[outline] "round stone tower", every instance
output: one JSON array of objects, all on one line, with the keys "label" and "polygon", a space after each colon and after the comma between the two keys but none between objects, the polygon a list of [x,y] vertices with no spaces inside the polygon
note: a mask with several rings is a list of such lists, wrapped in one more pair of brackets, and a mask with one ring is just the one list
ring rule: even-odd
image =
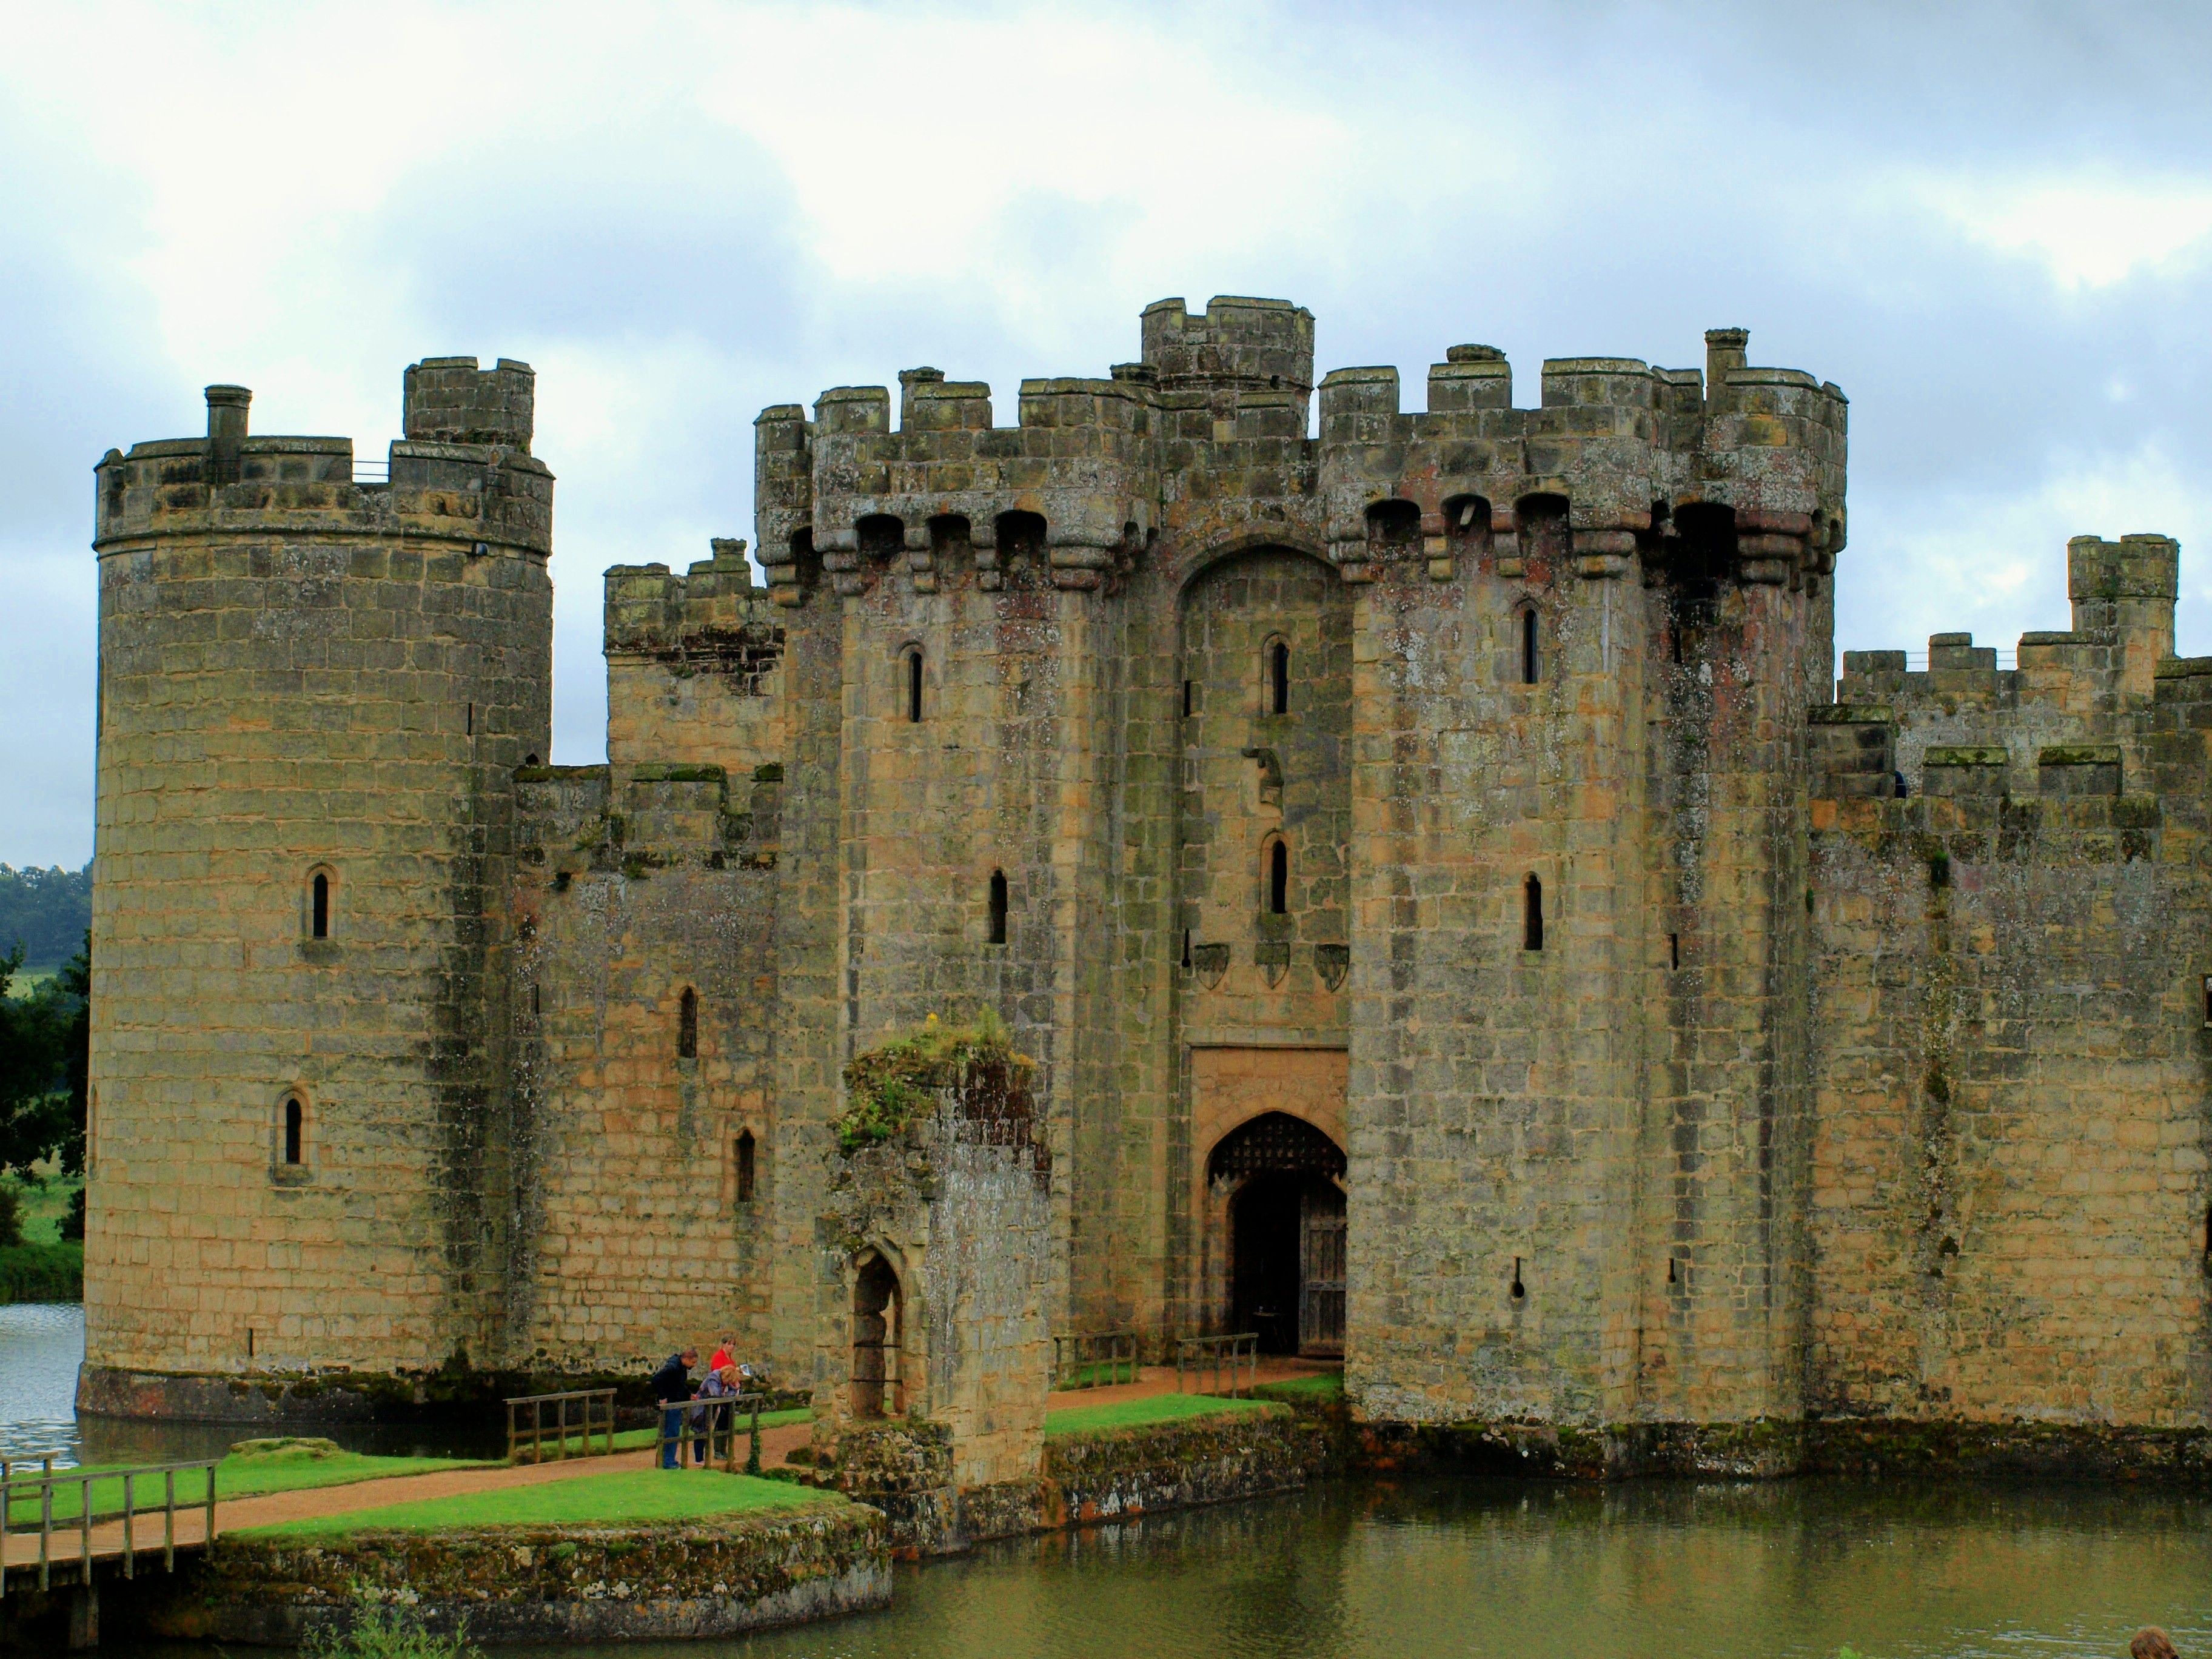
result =
[{"label": "round stone tower", "polygon": [[[356,467],[349,439],[249,436],[245,388],[209,387],[207,436],[112,450],[96,469],[100,657],[83,1407],[99,1412],[234,1417],[350,1410],[439,1371],[450,1387],[495,1359],[507,1210],[501,895],[511,853],[514,772],[550,751],[551,474],[530,455],[534,377],[526,364],[433,358],[406,371],[404,432],[385,466]],[[367,1389],[331,1388],[332,1371],[350,1371]]]}]

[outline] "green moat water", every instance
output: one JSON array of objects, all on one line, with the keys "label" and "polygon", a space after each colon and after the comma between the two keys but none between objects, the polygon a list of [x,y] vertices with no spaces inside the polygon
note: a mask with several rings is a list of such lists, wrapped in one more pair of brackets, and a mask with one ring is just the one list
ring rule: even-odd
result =
[{"label": "green moat water", "polygon": [[[2112,1656],[2142,1623],[2164,1623],[2188,1656],[2212,1653],[2212,1501],[2202,1497],[2049,1488],[1947,1488],[1817,1482],[1714,1486],[1649,1483],[1610,1489],[1486,1482],[1340,1483],[1297,1498],[1223,1507],[1023,1543],[901,1570],[890,1611],[710,1646],[747,1659],[1419,1659],[1426,1656],[1595,1655],[1601,1659],[1827,1659],[1846,1643],[1871,1659],[1921,1656]],[[653,1659],[702,1653],[687,1644],[650,1648]],[[535,1659],[580,1659],[580,1650],[530,1650]]]}]

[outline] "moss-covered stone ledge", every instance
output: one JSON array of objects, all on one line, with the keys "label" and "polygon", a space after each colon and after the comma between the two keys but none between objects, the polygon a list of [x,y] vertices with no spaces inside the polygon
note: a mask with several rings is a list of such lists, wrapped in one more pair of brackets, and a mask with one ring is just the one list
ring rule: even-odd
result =
[{"label": "moss-covered stone ledge", "polygon": [[2140,1480],[2200,1485],[2212,1483],[2212,1430],[2015,1421],[1985,1422],[1833,1418],[1814,1419],[1804,1425],[1806,1471],[1860,1475],[1909,1473],[1953,1478],[2020,1477]]},{"label": "moss-covered stone ledge", "polygon": [[1354,1462],[1374,1472],[1429,1471],[1587,1480],[1682,1476],[1772,1479],[1799,1473],[1804,1460],[1803,1425],[1773,1419],[1712,1424],[1671,1423],[1581,1426],[1518,1419],[1479,1419],[1445,1424],[1362,1423],[1356,1425]]},{"label": "moss-covered stone ledge", "polygon": [[1244,1498],[1295,1489],[1338,1467],[1339,1443],[1322,1418],[1269,1401],[1252,1407],[1151,1425],[1047,1438],[1044,1454],[1041,1525],[1054,1528]]},{"label": "moss-covered stone ledge", "polygon": [[110,1614],[118,1625],[158,1636],[266,1644],[296,1645],[310,1631],[349,1624],[359,1600],[406,1604],[441,1632],[465,1620],[471,1638],[488,1642],[643,1640],[718,1637],[884,1607],[891,1595],[890,1540],[884,1516],[863,1504],[819,1503],[793,1509],[659,1524],[493,1527],[434,1531],[371,1530],[309,1539],[244,1534],[222,1539],[208,1558],[167,1577],[141,1579]]}]

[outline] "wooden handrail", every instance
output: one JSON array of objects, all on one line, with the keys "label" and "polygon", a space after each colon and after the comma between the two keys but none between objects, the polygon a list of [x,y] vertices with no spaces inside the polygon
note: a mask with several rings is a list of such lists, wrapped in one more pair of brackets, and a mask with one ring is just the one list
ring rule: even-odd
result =
[{"label": "wooden handrail", "polygon": [[[39,1511],[37,1567],[40,1590],[51,1588],[55,1554],[57,1490],[76,1488],[76,1516],[62,1517],[64,1537],[72,1519],[77,1534],[76,1559],[82,1583],[89,1583],[93,1560],[109,1555],[107,1548],[95,1550],[92,1535],[97,1528],[120,1521],[123,1536],[119,1554],[126,1577],[135,1577],[139,1506],[135,1480],[157,1474],[163,1478],[163,1555],[165,1570],[173,1571],[176,1544],[177,1474],[199,1470],[205,1484],[203,1496],[186,1498],[187,1506],[205,1505],[204,1543],[211,1545],[217,1536],[216,1473],[219,1458],[109,1468],[54,1470],[50,1453],[42,1456],[40,1473],[30,1476],[15,1473],[18,1460],[0,1460],[0,1595],[4,1597],[9,1568],[6,1555],[9,1539],[27,1535],[13,1526],[15,1506],[36,1496]],[[120,1482],[120,1507],[102,1510],[95,1507],[101,1481]]]},{"label": "wooden handrail", "polygon": [[[656,1444],[656,1464],[670,1468],[670,1449],[673,1447],[674,1468],[686,1468],[686,1450],[696,1449],[702,1453],[696,1467],[714,1467],[731,1473],[737,1473],[737,1418],[750,1414],[749,1450],[743,1472],[757,1475],[760,1470],[759,1419],[769,1401],[763,1392],[694,1397],[684,1402],[658,1402],[659,1430]],[[718,1462],[716,1448],[719,1442],[723,1449]],[[677,1422],[672,1433],[669,1425],[672,1416]]]},{"label": "wooden handrail", "polygon": [[[507,1460],[516,1462],[526,1440],[532,1462],[545,1462],[545,1439],[549,1430],[554,1437],[554,1462],[568,1457],[568,1443],[571,1430],[580,1432],[582,1445],[577,1455],[611,1455],[614,1450],[615,1389],[608,1388],[557,1392],[507,1398]],[[556,1419],[551,1425],[544,1422],[544,1411],[547,1406],[554,1407]],[[594,1433],[603,1433],[604,1443],[595,1449],[592,1443]],[[520,1410],[527,1407],[531,1418],[526,1426],[520,1421]],[[573,1420],[569,1410],[572,1403],[577,1407]]]},{"label": "wooden handrail", "polygon": [[[1207,1336],[1178,1338],[1176,1355],[1177,1393],[1191,1392],[1185,1385],[1186,1364],[1194,1380],[1210,1369],[1214,1386],[1206,1392],[1235,1397],[1251,1393],[1257,1386],[1257,1332],[1249,1332]],[[1225,1366],[1230,1387],[1225,1391],[1220,1387]],[[1245,1373],[1245,1381],[1240,1385],[1237,1379],[1240,1370]]]},{"label": "wooden handrail", "polygon": [[1053,1385],[1054,1389],[1081,1389],[1138,1381],[1137,1337],[1133,1330],[1102,1333],[1056,1335],[1053,1338],[1054,1350]]}]

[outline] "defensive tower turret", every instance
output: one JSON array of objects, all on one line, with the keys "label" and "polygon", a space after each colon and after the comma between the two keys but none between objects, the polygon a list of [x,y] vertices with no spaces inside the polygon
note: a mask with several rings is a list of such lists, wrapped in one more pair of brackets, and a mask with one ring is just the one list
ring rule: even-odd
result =
[{"label": "defensive tower turret", "polygon": [[388,477],[359,478],[349,439],[249,436],[246,389],[210,386],[208,435],[111,451],[98,467],[100,666],[92,1056],[94,1193],[88,1235],[88,1403],[196,1414],[193,1376],[340,1366],[405,1374],[483,1355],[495,1326],[502,1206],[496,1083],[497,895],[505,890],[514,769],[547,755],[550,730],[551,474],[530,455],[532,374],[525,364],[433,358],[407,371],[405,439],[391,446]]}]

